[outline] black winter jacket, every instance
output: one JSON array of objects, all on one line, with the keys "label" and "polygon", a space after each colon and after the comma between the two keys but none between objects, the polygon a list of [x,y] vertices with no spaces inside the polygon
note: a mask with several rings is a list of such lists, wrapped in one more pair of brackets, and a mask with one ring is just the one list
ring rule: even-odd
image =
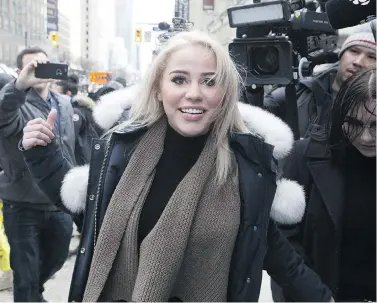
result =
[{"label": "black winter jacket", "polygon": [[[271,276],[297,301],[329,301],[332,293],[321,282],[317,275],[306,267],[301,259],[278,230],[270,216],[283,221],[298,222],[301,216],[285,218],[275,198],[275,192],[279,192],[277,196],[286,201],[290,201],[290,194],[297,189],[301,193],[301,187],[287,186],[288,180],[276,182],[276,168],[273,156],[283,157],[289,150],[293,141],[292,134],[286,125],[271,115],[259,109],[241,104],[241,113],[249,115],[248,125],[258,136],[247,134],[236,134],[230,138],[230,146],[236,157],[238,164],[240,193],[242,201],[241,222],[234,250],[229,277],[228,294],[228,301],[258,301],[262,277],[262,270],[266,269]],[[64,160],[57,144],[51,144],[46,147],[38,147],[24,152],[24,156],[33,175],[42,189],[52,198],[58,199],[61,191],[61,201],[59,206],[72,212],[81,212],[85,206],[84,223],[79,252],[76,262],[71,287],[69,301],[82,301],[95,244],[109,202],[116,185],[116,181],[123,172],[139,139],[144,134],[145,129],[127,129],[115,131],[108,139],[94,141],[90,169],[83,167],[73,168]],[[275,148],[267,142],[276,143]],[[281,132],[281,134],[270,134],[275,131]],[[263,141],[258,135],[265,136]],[[63,186],[59,188],[63,180]]]},{"label": "black winter jacket", "polygon": [[[5,200],[17,203],[21,202],[24,203],[43,204],[43,207],[55,209],[45,194],[40,190],[28,171],[22,155],[19,149],[19,144],[23,134],[23,129],[30,120],[38,118],[42,118],[46,119],[51,109],[43,99],[32,88],[24,92],[14,88],[15,80],[4,86],[0,92],[0,165],[3,170],[0,175],[0,197]],[[61,136],[58,140],[65,158],[71,163],[75,163],[74,151],[75,147],[74,139],[73,110],[69,99],[62,95],[49,91],[59,105],[60,129]]]},{"label": "black winter jacket", "polygon": [[[339,275],[340,271],[339,267],[341,248],[343,221],[343,208],[345,200],[345,185],[344,174],[339,166],[335,165],[332,160],[331,152],[326,144],[308,138],[308,139],[297,141],[291,153],[286,160],[284,167],[284,177],[294,180],[304,187],[307,201],[305,214],[303,219],[299,224],[279,226],[289,241],[293,244],[297,251],[304,259],[307,265],[320,275],[323,281],[331,290],[336,298],[339,284]],[[285,292],[281,293],[278,288],[273,287],[273,295],[276,300],[281,301],[290,301],[293,299]]]},{"label": "black winter jacket", "polygon": [[71,100],[74,112],[73,119],[74,123],[76,143],[75,146],[75,155],[77,164],[80,165],[88,164],[90,161],[91,148],[92,140],[101,136],[102,132],[99,127],[94,120],[93,115],[93,111],[96,105],[94,101],[88,97],[79,95],[75,95]]},{"label": "black winter jacket", "polygon": [[[332,85],[338,68],[338,64],[335,64],[325,71],[313,76],[300,81],[296,86],[296,92],[298,115],[298,122],[300,138],[307,138],[311,130],[314,125],[319,125],[323,126],[327,120],[327,117],[333,103],[333,94]],[[287,99],[285,96],[285,87],[280,87],[267,94],[264,98],[264,106],[267,110],[280,118],[286,122],[289,115],[287,111]]]}]

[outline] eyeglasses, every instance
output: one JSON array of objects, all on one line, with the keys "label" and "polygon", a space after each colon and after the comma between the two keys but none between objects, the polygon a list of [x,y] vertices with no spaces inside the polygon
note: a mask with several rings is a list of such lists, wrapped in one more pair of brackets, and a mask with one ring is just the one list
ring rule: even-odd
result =
[{"label": "eyeglasses", "polygon": [[357,134],[361,134],[365,128],[369,129],[371,136],[375,137],[376,135],[376,121],[375,121],[368,123],[364,123],[361,121],[355,118],[350,117],[346,117],[345,119],[345,123],[349,124],[348,125],[349,130],[351,130]]}]

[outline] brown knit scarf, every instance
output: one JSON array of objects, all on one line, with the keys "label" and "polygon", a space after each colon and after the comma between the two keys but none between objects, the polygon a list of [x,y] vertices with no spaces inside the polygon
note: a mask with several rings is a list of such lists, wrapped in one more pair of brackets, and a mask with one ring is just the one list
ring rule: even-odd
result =
[{"label": "brown knit scarf", "polygon": [[215,164],[216,156],[214,138],[210,135],[202,152],[197,161],[177,187],[156,225],[138,249],[137,244],[138,224],[140,213],[154,177],[155,168],[162,154],[167,123],[163,118],[149,129],[139,143],[113,194],[103,222],[95,249],[84,297],[84,301],[113,301],[117,300],[136,301],[167,301],[174,296],[184,301],[226,301],[229,269],[233,250],[239,226],[240,210],[240,200],[237,179],[234,173],[223,186],[218,186],[215,179]]}]

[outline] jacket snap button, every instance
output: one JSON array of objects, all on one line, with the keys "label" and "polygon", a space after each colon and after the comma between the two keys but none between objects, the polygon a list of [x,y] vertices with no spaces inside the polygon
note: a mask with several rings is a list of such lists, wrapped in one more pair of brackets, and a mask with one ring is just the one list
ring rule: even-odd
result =
[{"label": "jacket snap button", "polygon": [[250,283],[251,281],[250,277],[249,279],[248,277],[246,280],[247,283]]},{"label": "jacket snap button", "polygon": [[93,201],[95,198],[95,196],[94,195],[90,195],[89,198],[89,200]]},{"label": "jacket snap button", "polygon": [[94,148],[96,149],[94,150],[99,150],[100,148],[100,144],[95,144]]},{"label": "jacket snap button", "polygon": [[262,176],[262,174],[260,173],[258,173],[258,177],[261,178]]},{"label": "jacket snap button", "polygon": [[81,254],[84,254],[85,252],[85,248],[81,248],[80,251]]},{"label": "jacket snap button", "polygon": [[258,229],[257,226],[253,226],[253,230],[256,231]]}]

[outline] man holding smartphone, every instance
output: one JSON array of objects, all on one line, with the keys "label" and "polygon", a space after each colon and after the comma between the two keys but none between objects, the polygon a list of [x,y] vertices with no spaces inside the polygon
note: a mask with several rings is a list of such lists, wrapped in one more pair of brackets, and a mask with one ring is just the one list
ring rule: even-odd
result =
[{"label": "man holding smartphone", "polygon": [[35,70],[39,65],[48,63],[48,56],[42,49],[36,48],[24,49],[18,56],[17,61],[19,72],[19,78],[10,82],[3,87],[0,92],[0,167],[4,168],[0,175],[0,197],[4,203],[3,213],[5,230],[11,247],[10,258],[14,276],[14,284],[13,293],[15,302],[38,302],[45,301],[43,297],[44,283],[56,273],[63,265],[67,257],[72,233],[72,220],[70,216],[56,207],[47,197],[38,187],[29,172],[22,156],[20,143],[24,129],[29,121],[38,118],[47,119],[53,107],[57,112],[54,130],[64,156],[75,165],[74,151],[75,141],[73,119],[73,110],[68,98],[50,91],[49,86],[52,79],[40,79],[35,77]]}]

